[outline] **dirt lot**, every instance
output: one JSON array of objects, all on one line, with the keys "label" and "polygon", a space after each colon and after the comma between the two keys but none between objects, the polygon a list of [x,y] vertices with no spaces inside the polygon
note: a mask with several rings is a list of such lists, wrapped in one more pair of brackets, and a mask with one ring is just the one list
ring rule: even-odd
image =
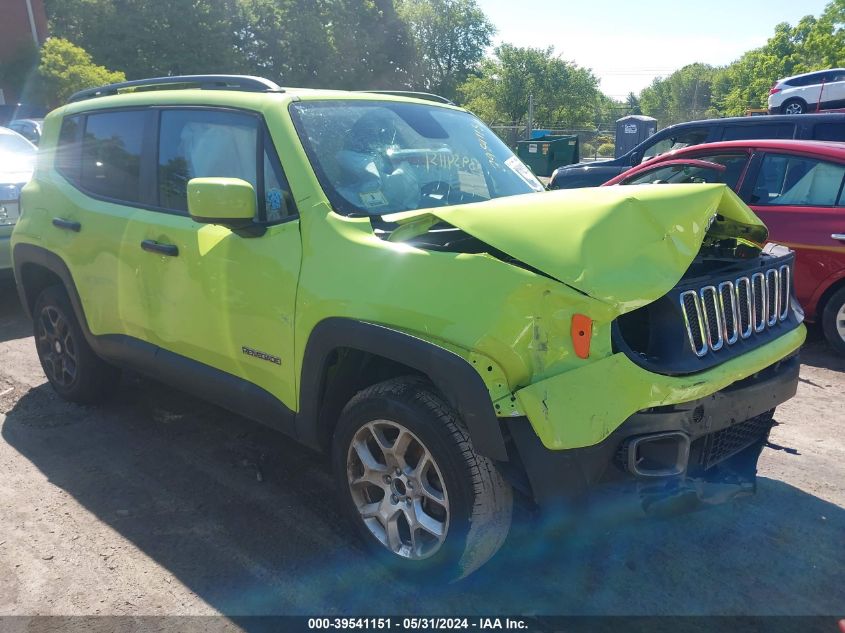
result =
[{"label": "dirt lot", "polygon": [[845,614],[845,361],[834,357],[815,333],[804,351],[798,396],[779,410],[772,441],[788,449],[764,451],[757,496],[692,515],[599,528],[592,524],[561,536],[546,525],[519,524],[503,550],[488,566],[457,586],[427,586],[395,579],[372,567],[337,512],[325,461],[262,427],[147,380],[126,377],[117,398],[97,409],[60,402],[46,383],[11,284],[0,287],[0,615],[71,614],[378,614]]}]

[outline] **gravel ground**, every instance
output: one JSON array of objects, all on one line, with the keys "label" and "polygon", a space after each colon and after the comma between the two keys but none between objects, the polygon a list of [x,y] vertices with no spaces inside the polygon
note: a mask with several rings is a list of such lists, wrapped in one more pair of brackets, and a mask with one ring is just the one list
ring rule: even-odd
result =
[{"label": "gravel ground", "polygon": [[60,401],[47,385],[11,284],[0,285],[0,615],[353,614],[643,614],[845,615],[845,360],[833,356],[814,331],[804,352],[798,396],[778,409],[772,441],[787,450],[764,450],[757,496],[690,515],[600,527],[592,523],[562,534],[549,524],[519,523],[501,553],[472,577],[454,586],[415,584],[389,576],[370,564],[337,511],[325,460],[265,428],[150,381],[127,376],[115,398],[101,407],[80,407]]}]

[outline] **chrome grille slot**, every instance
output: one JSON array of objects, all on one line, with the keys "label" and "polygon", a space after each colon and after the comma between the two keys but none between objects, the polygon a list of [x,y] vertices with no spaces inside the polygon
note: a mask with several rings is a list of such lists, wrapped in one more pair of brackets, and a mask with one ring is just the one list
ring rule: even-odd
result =
[{"label": "chrome grille slot", "polygon": [[738,339],[739,335],[739,329],[737,313],[737,303],[733,283],[729,281],[718,284],[720,307],[723,317],[723,332],[726,344],[733,345]]},{"label": "chrome grille slot", "polygon": [[779,274],[776,269],[770,269],[765,272],[767,300],[767,318],[766,322],[769,327],[773,326],[778,322],[778,318],[780,306],[780,291]]},{"label": "chrome grille slot", "polygon": [[697,292],[690,290],[680,294],[680,302],[690,343],[695,354],[700,357],[705,355],[708,350],[703,323],[700,301]]},{"label": "chrome grille slot", "polygon": [[719,294],[714,286],[705,286],[700,292],[702,311],[704,318],[704,328],[707,335],[707,341],[710,348],[714,351],[721,349],[724,343],[723,333],[723,320],[720,305]]},{"label": "chrome grille slot", "polygon": [[767,316],[766,312],[767,308],[767,302],[766,283],[764,274],[759,272],[752,275],[751,280],[752,300],[753,316],[752,320],[754,328],[754,332],[758,333],[764,330],[766,325]]},{"label": "chrome grille slot", "polygon": [[753,331],[753,307],[751,295],[751,285],[748,277],[743,277],[736,280],[736,293],[738,306],[739,326],[740,335],[744,339],[749,338]]},{"label": "chrome grille slot", "polygon": [[779,269],[779,292],[780,300],[778,316],[779,321],[783,321],[787,318],[790,305],[790,294],[791,290],[790,285],[790,269],[788,265],[782,265]]},{"label": "chrome grille slot", "polygon": [[791,264],[783,264],[746,276],[680,292],[679,299],[690,346],[699,359],[711,351],[716,352],[776,326],[789,318],[791,290]]}]

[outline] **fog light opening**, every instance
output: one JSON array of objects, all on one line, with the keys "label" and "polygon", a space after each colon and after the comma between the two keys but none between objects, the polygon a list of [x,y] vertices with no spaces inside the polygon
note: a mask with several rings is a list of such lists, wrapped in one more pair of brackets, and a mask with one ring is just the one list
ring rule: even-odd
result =
[{"label": "fog light opening", "polygon": [[686,434],[679,432],[670,432],[639,437],[629,440],[627,447],[627,467],[630,472],[640,477],[669,477],[679,475],[686,471],[689,455],[690,443],[689,438]]}]

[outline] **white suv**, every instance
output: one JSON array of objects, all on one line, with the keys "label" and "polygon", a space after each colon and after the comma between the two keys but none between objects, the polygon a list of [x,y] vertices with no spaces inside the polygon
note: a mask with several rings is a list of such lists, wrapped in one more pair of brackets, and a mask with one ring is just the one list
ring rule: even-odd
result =
[{"label": "white suv", "polygon": [[785,78],[776,82],[769,91],[768,108],[770,114],[800,114],[813,111],[837,108],[845,108],[845,69],[839,68],[803,74]]}]

